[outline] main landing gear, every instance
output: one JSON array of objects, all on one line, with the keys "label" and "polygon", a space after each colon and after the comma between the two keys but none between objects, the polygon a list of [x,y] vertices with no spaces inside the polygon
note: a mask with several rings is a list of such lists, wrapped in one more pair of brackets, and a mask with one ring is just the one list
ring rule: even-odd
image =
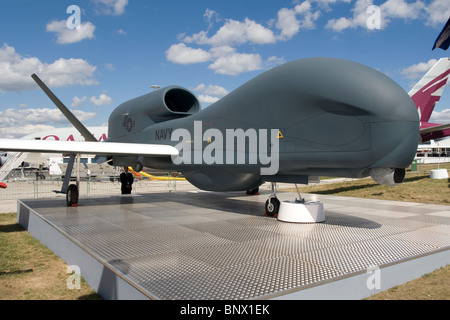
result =
[{"label": "main landing gear", "polygon": [[259,187],[249,190],[247,190],[246,193],[248,195],[259,195]]},{"label": "main landing gear", "polygon": [[79,194],[77,185],[73,184],[70,184],[67,190],[66,197],[66,202],[67,206],[77,206],[78,204],[78,202]]},{"label": "main landing gear", "polygon": [[[80,172],[80,155],[71,154],[65,174],[63,183],[61,191],[54,191],[58,193],[66,194],[66,205],[69,207],[73,207],[78,205],[79,194],[79,190]],[[77,177],[76,184],[70,184],[71,174],[76,159],[77,161]]]},{"label": "main landing gear", "polygon": [[[271,182],[272,189],[272,193],[269,197],[265,204],[265,215],[271,217],[277,217],[279,212],[280,206],[280,202],[277,197],[276,192],[276,183]],[[297,184],[295,184],[299,197],[299,201],[297,198],[295,201],[297,203],[304,203],[305,201],[301,196],[298,189]]]}]

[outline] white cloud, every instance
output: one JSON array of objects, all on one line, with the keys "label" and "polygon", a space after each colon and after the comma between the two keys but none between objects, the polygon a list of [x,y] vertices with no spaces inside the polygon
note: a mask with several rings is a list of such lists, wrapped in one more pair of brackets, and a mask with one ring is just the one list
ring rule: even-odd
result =
[{"label": "white cloud", "polygon": [[[92,96],[89,100],[93,105],[98,106],[104,105],[108,105],[112,103],[113,99],[105,94],[99,94],[101,95],[97,98],[96,96]],[[83,102],[87,101],[88,97],[87,96],[83,96],[82,98],[75,96],[71,105],[72,108],[78,108],[82,106]]]},{"label": "white cloud", "polygon": [[370,14],[367,13],[367,8],[373,4],[373,0],[357,0],[352,10],[353,14],[352,18],[341,17],[337,19],[332,19],[327,22],[326,28],[339,32],[348,28],[353,28],[362,27],[367,28],[367,19],[369,18]]},{"label": "white cloud", "polygon": [[[409,20],[418,19],[425,6],[423,2],[419,0],[413,3],[409,3],[404,0],[387,0],[383,3],[379,4],[380,12],[380,28],[384,30],[392,19],[400,19]],[[374,4],[374,0],[357,0],[351,11],[353,13],[352,17],[341,17],[336,19],[332,19],[328,21],[326,28],[339,32],[349,28],[355,29],[359,27],[368,29],[367,24],[368,19],[372,16],[373,12],[368,12],[367,9]]]},{"label": "white cloud", "polygon": [[284,40],[290,39],[298,32],[300,28],[300,24],[295,15],[295,11],[285,8],[278,11],[278,17],[277,21],[276,26],[281,32],[279,37]]},{"label": "white cloud", "polygon": [[198,97],[199,102],[209,104],[211,104],[216,102],[221,99],[219,97],[215,97],[207,95],[203,95],[201,93]]},{"label": "white cloud", "polygon": [[81,107],[83,102],[86,101],[87,97],[85,96],[81,98],[80,98],[76,96],[73,99],[73,101],[71,105],[72,108],[77,108]]},{"label": "white cloud", "polygon": [[202,92],[207,95],[221,96],[222,97],[228,94],[229,92],[224,87],[216,85],[212,85],[206,86],[206,85],[202,83],[193,89],[193,90],[198,92]]},{"label": "white cloud", "polygon": [[267,58],[265,62],[259,53],[249,53],[238,52],[238,46],[252,46],[255,51],[255,45],[273,44],[282,41],[289,41],[300,32],[307,29],[315,29],[317,21],[323,12],[328,12],[332,10],[331,6],[344,3],[351,6],[350,15],[335,18],[328,21],[325,28],[338,32],[348,29],[364,28],[368,30],[385,29],[392,20],[399,19],[407,21],[422,19],[431,25],[445,22],[450,14],[449,0],[432,0],[428,3],[422,0],[294,0],[294,7],[284,8],[279,9],[275,17],[264,24],[247,17],[242,20],[225,19],[214,33],[212,29],[213,25],[220,21],[218,12],[206,8],[204,18],[208,25],[207,29],[190,35],[183,33],[178,36],[180,43],[172,45],[166,52],[167,59],[172,62],[182,64],[200,63],[210,61],[209,68],[219,74],[236,75],[244,72],[258,70],[276,65],[284,62],[284,58],[273,57]]},{"label": "white cloud", "polygon": [[206,89],[205,87],[204,93],[218,96],[222,96],[222,97],[228,94],[229,92],[224,87],[216,85],[209,85]]},{"label": "white cloud", "polygon": [[[320,11],[312,12],[310,1],[304,1],[293,9],[283,8],[278,11],[276,27],[281,33],[276,36],[272,30],[246,17],[243,22],[231,19],[227,19],[225,23],[213,36],[208,37],[208,31],[202,31],[191,36],[184,37],[183,41],[187,43],[194,43],[202,45],[207,44],[213,46],[227,46],[240,45],[245,43],[256,44],[271,44],[280,40],[284,41],[290,39],[299,32],[300,28],[311,29],[315,27],[314,23],[320,15]],[[209,17],[212,14],[208,12],[204,14]],[[298,21],[297,16],[303,17]]]},{"label": "white cloud", "polygon": [[431,25],[431,26],[443,28],[444,25],[447,21],[450,16],[450,6],[448,0],[433,0],[425,9],[427,16],[427,25]]},{"label": "white cloud", "polygon": [[274,67],[278,65],[284,64],[286,62],[284,58],[285,57],[278,58],[280,57],[272,56],[268,58],[265,63],[265,67],[270,68]]},{"label": "white cloud", "polygon": [[211,104],[217,102],[222,97],[228,94],[229,92],[224,87],[216,85],[212,85],[206,86],[206,85],[202,83],[197,86],[198,87],[193,88],[194,91],[202,93],[198,95],[198,100],[202,103],[207,104]]},{"label": "white cloud", "polygon": [[106,95],[106,94],[102,94],[97,98],[94,96],[89,99],[91,102],[92,103],[97,106],[104,105],[108,105],[112,103],[112,98]]},{"label": "white cloud", "polygon": [[187,46],[183,43],[179,43],[171,46],[166,52],[166,56],[169,61],[180,64],[185,64],[200,63],[208,61],[211,59],[211,54],[206,51],[202,49],[195,49]]},{"label": "white cloud", "polygon": [[402,75],[406,77],[408,79],[417,79],[421,77],[427,72],[437,63],[437,59],[431,59],[427,62],[421,62],[417,64],[413,65],[402,70],[401,71]]},{"label": "white cloud", "polygon": [[206,87],[206,85],[202,83],[203,84],[200,84],[196,87],[191,90],[198,91],[203,91]]},{"label": "white cloud", "polygon": [[[276,26],[276,28],[280,30],[280,34],[278,37],[278,39],[285,41],[290,39],[299,32],[301,28],[307,29],[311,29],[315,28],[315,21],[320,17],[320,11],[312,12],[311,9],[311,4],[309,1],[305,1],[293,8],[294,9],[283,8],[278,11],[278,16]],[[304,18],[299,21],[297,18],[298,14]]]},{"label": "white cloud", "polygon": [[339,32],[348,28],[352,28],[353,26],[353,21],[344,17],[342,17],[338,19],[333,19],[329,20],[326,26],[326,28],[333,29],[331,30]]},{"label": "white cloud", "polygon": [[217,73],[227,75],[237,75],[244,72],[259,70],[263,68],[262,59],[259,54],[253,54],[237,53],[233,52],[233,53],[222,56],[218,58],[210,65],[207,67],[213,70]]},{"label": "white cloud", "polygon": [[45,125],[39,124],[37,125],[27,124],[25,125],[13,127],[1,127],[0,125],[0,136],[5,139],[15,139],[37,132],[48,130],[55,128],[54,126]]},{"label": "white cloud", "polygon": [[204,14],[204,18],[207,23],[208,21],[208,28],[209,28],[216,22],[220,20],[220,18],[219,14],[215,11],[207,8]]},{"label": "white cloud", "polygon": [[[204,15],[205,19],[209,24],[207,29],[191,35],[182,34],[177,38],[182,42],[172,45],[166,52],[166,57],[169,61],[180,64],[198,63],[212,61],[208,68],[219,74],[230,75],[237,75],[241,73],[258,70],[276,65],[283,62],[285,58],[270,57],[265,61],[258,53],[243,53],[237,52],[237,47],[243,45],[260,45],[273,44],[279,41],[286,41],[292,38],[301,29],[311,29],[315,27],[315,22],[320,15],[320,11],[313,12],[310,1],[304,1],[291,9],[283,8],[278,11],[278,19],[273,29],[274,19],[268,22],[267,27],[249,18],[239,21],[232,19],[226,19],[223,25],[210,37],[209,33],[213,22],[219,21],[217,12],[207,9]],[[193,45],[203,46],[203,48],[194,48]],[[208,45],[210,49],[203,49]]]},{"label": "white cloud", "polygon": [[210,49],[211,58],[214,62],[208,66],[208,68],[215,71],[215,73],[234,76],[244,72],[259,70],[266,68],[270,68],[284,62],[284,58],[278,58],[274,56],[269,57],[265,62],[260,55],[255,53],[250,54],[248,53],[237,53],[235,48],[225,46],[212,48]]},{"label": "white cloud", "polygon": [[[56,108],[40,108],[18,109],[12,109],[12,108],[0,111],[0,126],[20,124],[39,124],[43,123],[50,124],[57,124],[68,123],[68,121],[64,115]],[[79,110],[72,110],[72,113],[82,122],[95,117],[95,113],[86,112]]]},{"label": "white cloud", "polygon": [[[57,125],[69,125],[69,123],[65,116],[56,108],[51,109],[49,108],[31,108],[27,109],[8,109],[0,112],[0,134],[3,138],[10,139],[18,138],[35,132],[52,129]],[[93,118],[97,115],[92,112],[86,112],[78,110],[72,110],[72,113],[82,122]]]},{"label": "white cloud", "polygon": [[[38,131],[53,128],[51,125],[62,124],[69,124],[68,120],[65,117],[57,108],[30,108],[28,109],[7,109],[3,111],[0,111],[0,134],[4,137],[9,137],[14,138]],[[82,122],[95,117],[95,113],[86,112],[78,110],[72,110],[72,113]]]},{"label": "white cloud", "polygon": [[55,32],[57,37],[56,43],[61,44],[67,44],[79,42],[85,39],[95,39],[94,32],[96,27],[90,22],[86,22],[81,24],[80,28],[72,29],[67,28],[67,23],[65,19],[61,21],[53,21],[47,24],[46,29],[47,32]]},{"label": "white cloud", "polygon": [[444,123],[442,124],[450,123],[450,109],[445,109],[439,112],[433,111],[433,112],[430,118],[430,122],[433,123]]},{"label": "white cloud", "polygon": [[93,3],[97,5],[97,11],[99,14],[114,15],[120,15],[124,14],[125,10],[125,8],[128,4],[128,0],[91,0]]},{"label": "white cloud", "polygon": [[50,64],[44,63],[35,57],[23,57],[17,53],[14,48],[5,44],[0,50],[0,91],[17,91],[38,89],[36,83],[32,80],[31,75],[35,72],[49,87],[62,87],[70,85],[91,85],[98,84],[94,77],[96,67],[91,65],[87,61],[80,59],[65,59],[61,58]]},{"label": "white cloud", "polygon": [[[300,29],[311,29],[315,28],[315,21],[321,16],[319,11],[312,12],[312,7],[310,1],[305,1],[300,4],[295,6],[293,9],[283,8],[278,11],[277,18],[276,28],[280,30],[280,33],[278,37],[279,40],[285,41],[290,39],[300,31]],[[297,16],[303,17],[299,20],[298,20]]]},{"label": "white cloud", "polygon": [[330,4],[334,4],[340,2],[349,3],[353,1],[354,0],[315,0],[319,5],[327,10],[331,10],[329,6]]},{"label": "white cloud", "polygon": [[[382,15],[385,15],[390,18],[414,19],[418,18],[421,11],[425,7],[424,3],[419,0],[413,3],[409,3],[404,0],[388,0],[381,5]],[[447,4],[448,6],[448,1]]]},{"label": "white cloud", "polygon": [[44,82],[45,80],[48,86],[59,87],[70,85],[93,85],[99,83],[92,77],[97,67],[90,65],[87,61],[80,59],[65,59],[61,58],[50,65],[44,64],[40,73]]},{"label": "white cloud", "polygon": [[183,39],[186,43],[207,44],[213,46],[226,46],[237,45],[249,42],[255,44],[266,44],[275,42],[275,37],[272,31],[259,24],[252,20],[245,18],[244,22],[228,19],[227,22],[211,37],[209,39],[205,30],[191,36],[187,36]]}]

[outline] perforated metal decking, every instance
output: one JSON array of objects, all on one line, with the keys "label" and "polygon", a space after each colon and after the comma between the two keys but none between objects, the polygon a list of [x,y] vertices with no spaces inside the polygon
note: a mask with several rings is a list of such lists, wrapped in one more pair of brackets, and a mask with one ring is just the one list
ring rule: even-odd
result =
[{"label": "perforated metal decking", "polygon": [[[151,194],[126,197],[106,197],[82,199],[79,207],[71,208],[64,207],[64,200],[31,200],[22,202],[45,219],[51,226],[82,247],[154,299],[245,299],[268,298],[280,296],[365,271],[372,266],[380,267],[434,252],[448,250],[450,245],[450,206],[440,206],[327,196],[305,196],[309,200],[319,200],[325,203],[326,222],[316,224],[298,224],[286,223],[263,216],[263,205],[268,195],[248,196],[237,193],[179,192],[175,193]],[[280,200],[295,199],[295,194],[279,193]]]}]

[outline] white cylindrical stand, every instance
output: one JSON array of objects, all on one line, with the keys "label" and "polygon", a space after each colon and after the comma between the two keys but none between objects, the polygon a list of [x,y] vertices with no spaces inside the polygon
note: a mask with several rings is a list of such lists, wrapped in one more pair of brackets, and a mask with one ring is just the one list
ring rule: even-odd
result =
[{"label": "white cylindrical stand", "polygon": [[284,222],[305,223],[314,223],[321,222],[325,221],[324,207],[322,202],[307,202],[303,203],[294,201],[285,201],[281,202],[277,219]]},{"label": "white cylindrical stand", "polygon": [[445,179],[449,177],[447,169],[435,169],[430,171],[430,178],[433,179]]}]

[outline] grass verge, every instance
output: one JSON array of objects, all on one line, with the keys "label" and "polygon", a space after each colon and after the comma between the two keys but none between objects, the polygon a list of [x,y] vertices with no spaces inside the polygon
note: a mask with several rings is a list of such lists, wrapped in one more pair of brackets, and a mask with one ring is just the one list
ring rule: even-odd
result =
[{"label": "grass verge", "polygon": [[395,286],[387,290],[374,295],[365,300],[450,300],[450,264],[444,267],[433,272],[399,286]]},{"label": "grass verge", "polygon": [[[404,182],[394,187],[390,187],[377,184],[370,178],[361,179],[337,183],[313,185],[311,186],[302,186],[300,190],[303,193],[311,193],[374,199],[400,201],[434,204],[446,205],[450,205],[450,179],[430,179],[430,175],[429,170],[437,166],[435,165],[424,165],[424,169],[428,170],[416,171],[407,171]],[[450,164],[441,164],[440,168],[450,169]],[[290,188],[283,191],[297,192],[295,188]]]},{"label": "grass verge", "polygon": [[81,277],[81,289],[69,289],[67,285],[67,281],[72,274],[67,274],[68,266],[50,250],[35,239],[17,223],[17,213],[12,213],[8,214],[0,214],[0,250],[1,254],[0,265],[0,300],[53,300],[102,299],[89,286]]}]

